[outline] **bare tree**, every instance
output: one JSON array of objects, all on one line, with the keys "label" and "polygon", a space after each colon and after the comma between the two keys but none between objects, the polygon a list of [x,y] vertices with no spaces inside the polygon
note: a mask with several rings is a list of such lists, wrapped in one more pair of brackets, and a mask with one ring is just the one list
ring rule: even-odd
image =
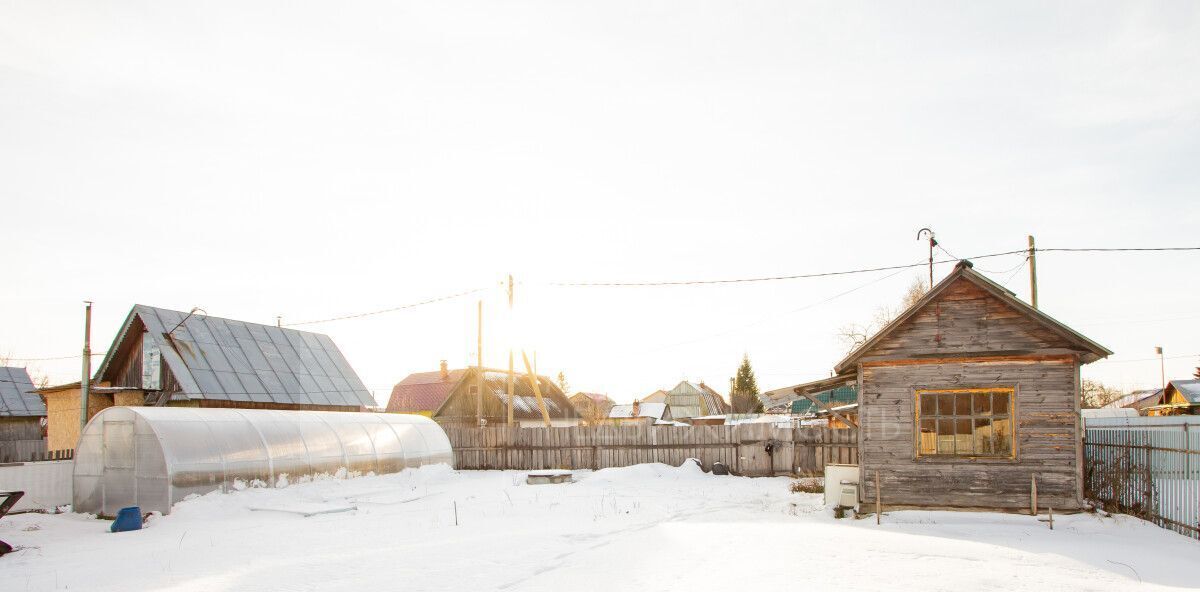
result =
[{"label": "bare tree", "polygon": [[903,295],[898,307],[881,306],[876,309],[871,321],[866,324],[853,323],[845,325],[840,329],[837,336],[847,347],[847,351],[852,351],[863,345],[876,333],[921,300],[928,292],[930,288],[927,282],[919,277],[915,277]]},{"label": "bare tree", "polygon": [[1088,379],[1084,379],[1081,383],[1081,404],[1083,408],[1093,409],[1103,407],[1124,396],[1124,393],[1118,389],[1105,385],[1099,381]]}]

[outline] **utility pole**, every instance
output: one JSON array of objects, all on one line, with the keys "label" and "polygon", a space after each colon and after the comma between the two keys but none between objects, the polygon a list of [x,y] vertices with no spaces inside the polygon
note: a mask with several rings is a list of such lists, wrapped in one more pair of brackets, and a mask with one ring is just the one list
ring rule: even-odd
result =
[{"label": "utility pole", "polygon": [[932,289],[933,285],[933,279],[934,249],[938,244],[935,238],[934,233],[931,229],[926,227],[918,231],[918,240],[921,239],[922,234],[928,234],[929,254],[928,260],[929,270],[929,288]]},{"label": "utility pole", "polygon": [[477,426],[484,427],[483,410],[484,367],[482,354],[483,342],[483,321],[482,316],[483,304],[482,300],[478,300],[478,325],[477,348],[477,369],[476,392]]},{"label": "utility pole", "polygon": [[514,408],[513,410],[515,381],[513,353],[511,341],[511,328],[513,324],[512,316],[514,293],[514,286],[513,277],[510,273],[507,277],[507,291],[509,314],[510,336],[510,345],[508,355],[507,400],[507,425],[511,426],[514,422]]},{"label": "utility pole", "polygon": [[1031,304],[1033,308],[1038,309],[1038,304],[1037,279],[1036,272],[1036,255],[1035,240],[1032,235],[1028,235],[1028,254],[1030,273],[1030,282]]},{"label": "utility pole", "polygon": [[1165,394],[1165,364],[1164,351],[1161,346],[1156,346],[1155,353],[1160,356],[1160,377],[1162,388]]},{"label": "utility pole", "polygon": [[90,339],[90,333],[92,301],[85,301],[85,337],[83,351],[81,393],[80,434],[82,435],[83,430],[88,420],[88,413],[90,389],[90,381],[91,367],[90,360],[91,356]]}]

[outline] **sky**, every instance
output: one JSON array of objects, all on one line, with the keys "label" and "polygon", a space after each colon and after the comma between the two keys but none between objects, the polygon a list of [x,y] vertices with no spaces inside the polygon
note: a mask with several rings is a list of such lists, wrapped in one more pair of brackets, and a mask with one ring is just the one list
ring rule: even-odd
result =
[{"label": "sky", "polygon": [[[1200,246],[1200,5],[1193,2],[903,3],[639,0],[581,1],[120,2],[0,1],[0,177],[5,273],[0,299],[0,353],[57,383],[79,380],[84,300],[94,301],[93,350],[104,351],[135,302],[261,323],[296,323],[392,308],[482,287],[479,293],[388,313],[295,327],[329,333],[382,405],[394,383],[413,372],[475,363],[478,300],[483,302],[484,364],[504,368],[510,346],[536,354],[539,373],[564,373],[571,387],[628,401],[685,379],[706,382],[724,393],[744,353],[750,357],[763,390],[825,377],[848,350],[838,331],[896,303],[925,268],[756,283],[642,287],[568,287],[554,283],[666,281],[792,275],[919,263],[929,255],[916,231],[932,227],[945,251],[959,258],[1023,249],[1029,234],[1044,248]],[[1155,345],[1164,347],[1167,378],[1189,378],[1200,361],[1200,251],[1139,253],[1040,253],[1037,263],[1040,308],[1115,352],[1111,359],[1086,366],[1082,375],[1125,390],[1159,385]],[[1021,254],[977,259],[975,267],[1028,300],[1028,270]],[[502,286],[508,273],[516,279],[515,306],[510,314]]]}]

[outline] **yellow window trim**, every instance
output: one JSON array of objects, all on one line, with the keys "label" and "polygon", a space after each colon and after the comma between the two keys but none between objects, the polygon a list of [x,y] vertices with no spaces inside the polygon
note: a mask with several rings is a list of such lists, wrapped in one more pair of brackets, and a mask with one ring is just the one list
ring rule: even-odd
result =
[{"label": "yellow window trim", "polygon": [[[972,459],[1015,459],[1017,451],[1017,439],[1016,432],[1017,424],[1015,411],[1016,387],[994,387],[990,388],[954,388],[932,389],[913,389],[914,417],[914,435],[913,442],[915,458]],[[1008,393],[1008,415],[1012,426],[1011,431],[1012,442],[1010,454],[1006,456],[996,455],[958,455],[936,454],[922,454],[920,447],[920,423],[921,419],[920,406],[920,398],[922,394],[957,393]]]}]

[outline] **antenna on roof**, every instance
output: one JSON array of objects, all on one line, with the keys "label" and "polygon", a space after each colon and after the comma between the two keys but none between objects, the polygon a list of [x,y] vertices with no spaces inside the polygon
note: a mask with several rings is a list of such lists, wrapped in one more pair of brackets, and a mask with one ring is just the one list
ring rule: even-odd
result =
[{"label": "antenna on roof", "polygon": [[207,311],[199,307],[193,307],[185,317],[174,327],[169,331],[166,334],[168,337],[172,335],[175,330],[176,330],[186,322],[186,320],[192,316],[198,311],[202,312],[207,316]]},{"label": "antenna on roof", "polygon": [[938,243],[937,242],[934,233],[930,228],[926,227],[919,230],[917,236],[918,241],[922,238],[922,234],[928,234],[929,252],[929,285],[931,290],[933,286],[933,252]]}]

